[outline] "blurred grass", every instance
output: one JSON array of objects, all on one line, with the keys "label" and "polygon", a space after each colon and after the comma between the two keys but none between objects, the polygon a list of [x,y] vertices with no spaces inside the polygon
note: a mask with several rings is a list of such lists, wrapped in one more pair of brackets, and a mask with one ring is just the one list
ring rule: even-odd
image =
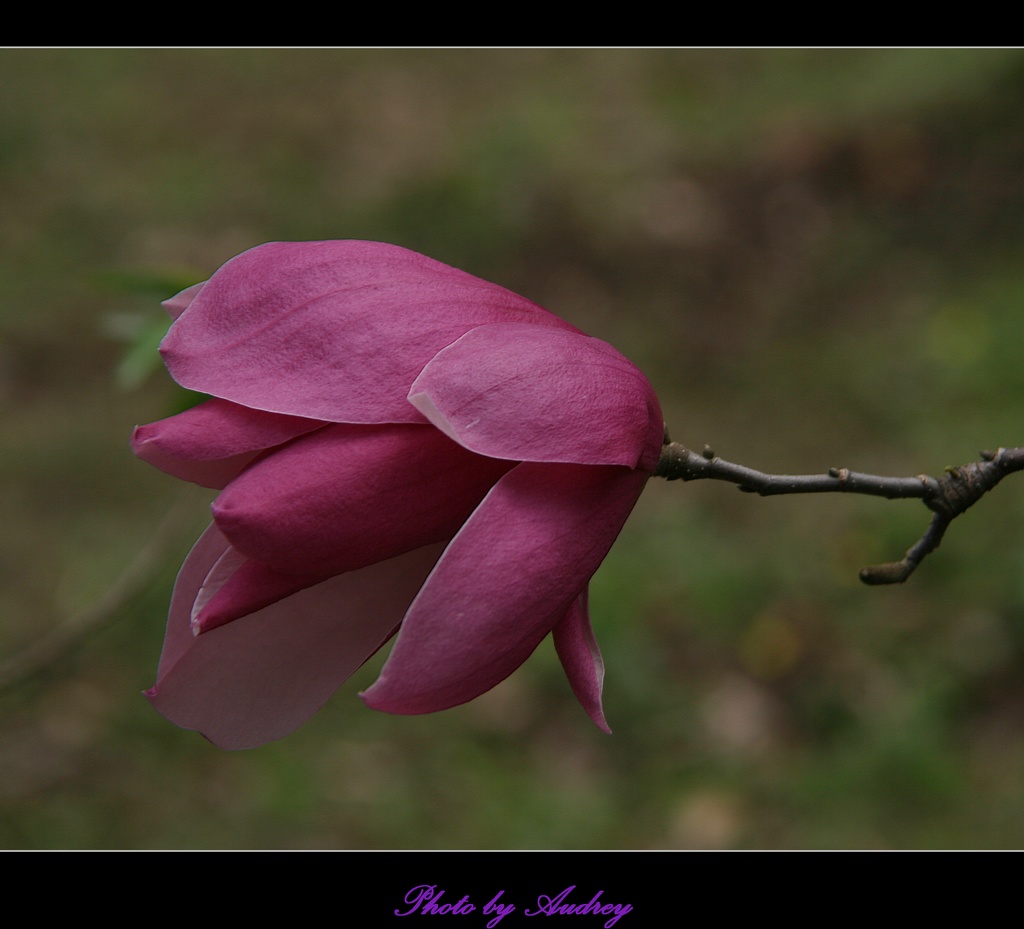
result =
[{"label": "blurred grass", "polygon": [[[249,246],[273,239],[370,238],[400,243],[517,290],[623,350],[652,377],[674,437],[769,471],[817,471],[836,464],[884,473],[936,472],[991,446],[1021,444],[1024,272],[1024,54],[1015,50],[5,50],[0,51],[0,515],[0,656],[10,656],[103,592],[144,543],[179,487],[128,454],[131,425],[168,415],[177,399],[172,384],[140,363],[116,382],[125,327],[158,325],[158,302]],[[652,484],[593,586],[593,615],[608,667],[606,706],[615,736],[600,735],[577,707],[547,644],[506,683],[473,704],[431,717],[397,718],[366,711],[354,694],[372,680],[380,655],[295,736],[256,751],[227,755],[164,722],[137,693],[152,683],[173,572],[203,522],[209,495],[195,490],[195,525],[173,545],[164,571],[103,631],[0,701],[0,845],[7,847],[653,848],[1021,847],[1024,837],[1024,493],[1011,481],[964,519],[906,587],[867,590],[855,581],[860,565],[899,557],[926,524],[920,505],[860,499],[751,499],[723,486]]]}]

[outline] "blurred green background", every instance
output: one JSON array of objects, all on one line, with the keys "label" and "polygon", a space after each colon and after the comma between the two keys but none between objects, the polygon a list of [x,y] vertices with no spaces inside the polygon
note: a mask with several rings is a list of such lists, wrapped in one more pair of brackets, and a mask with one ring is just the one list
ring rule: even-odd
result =
[{"label": "blurred green background", "polygon": [[[990,447],[1023,444],[1024,53],[990,50],[0,50],[0,664],[34,670],[0,691],[0,846],[11,848],[866,848],[1024,847],[1024,482],[1012,479],[961,520],[905,587],[870,590],[856,580],[860,565],[899,558],[928,522],[920,502],[834,497],[758,499],[721,484],[652,482],[593,586],[592,615],[608,668],[604,703],[615,735],[600,734],[574,701],[549,643],[497,690],[466,706],[429,717],[395,718],[365,709],[355,694],[375,678],[379,655],[297,734],[261,749],[227,754],[159,718],[138,693],[153,682],[173,574],[206,520],[210,492],[186,487],[134,459],[127,448],[131,426],[170,414],[179,395],[148,349],[125,360],[126,344],[165,322],[157,303],[250,246],[276,239],[369,238],[402,244],[514,289],[618,347],[650,375],[675,439],[764,470],[811,472],[837,465],[885,474],[937,473]],[[176,504],[185,515],[164,535],[155,567],[92,632],[35,660],[30,653],[105,596]]]}]

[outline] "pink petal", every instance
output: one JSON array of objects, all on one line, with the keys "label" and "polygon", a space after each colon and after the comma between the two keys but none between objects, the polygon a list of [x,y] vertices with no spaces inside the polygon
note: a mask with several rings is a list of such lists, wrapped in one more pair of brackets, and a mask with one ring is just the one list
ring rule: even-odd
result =
[{"label": "pink petal", "polygon": [[375,684],[362,695],[368,706],[388,712],[410,714],[432,712],[469,701],[494,686],[514,671],[566,614],[604,558],[646,482],[648,474],[617,467],[522,463],[502,478],[451,543],[410,608],[390,656]]},{"label": "pink petal", "polygon": [[253,464],[227,487],[213,504],[215,522],[232,544],[247,557],[286,573],[330,575],[359,568],[421,546],[451,538],[502,474],[512,466],[510,462],[480,457],[462,448],[431,426],[411,424],[377,425],[330,424],[277,450]]},{"label": "pink petal", "polygon": [[191,286],[183,290],[174,296],[160,303],[172,318],[175,321],[190,304],[202,289],[206,282],[202,282]]},{"label": "pink petal", "polygon": [[354,671],[391,635],[436,558],[441,546],[434,546],[321,583],[237,622],[196,638],[188,631],[192,606],[201,585],[229,545],[212,525],[189,554],[176,584],[157,684],[147,695],[156,709],[177,725],[199,731],[217,745],[227,749],[249,748],[285,736],[307,720]]},{"label": "pink petal", "polygon": [[222,488],[263,451],[324,426],[323,421],[274,414],[248,408],[221,399],[211,399],[179,414],[157,422],[136,427],[131,440],[134,453],[144,460],[171,475],[207,487]]},{"label": "pink petal", "polygon": [[467,448],[484,455],[518,460],[622,465],[653,470],[660,453],[664,430],[660,408],[651,386],[641,372],[610,345],[577,332],[509,322],[476,327],[434,356],[414,382],[408,398],[433,424]]},{"label": "pink petal", "polygon": [[408,388],[427,361],[473,326],[499,321],[530,322],[537,326],[571,330],[571,326],[529,301],[497,286],[398,246],[358,241],[270,243],[242,253],[219,269],[173,325],[160,348],[171,374],[181,385],[263,410],[341,422],[423,422],[407,401]]},{"label": "pink petal", "polygon": [[554,645],[573,690],[582,705],[598,727],[607,733],[611,732],[604,715],[601,698],[605,671],[603,660],[590,624],[587,603],[587,589],[579,595],[564,618],[554,627],[553,634]]}]

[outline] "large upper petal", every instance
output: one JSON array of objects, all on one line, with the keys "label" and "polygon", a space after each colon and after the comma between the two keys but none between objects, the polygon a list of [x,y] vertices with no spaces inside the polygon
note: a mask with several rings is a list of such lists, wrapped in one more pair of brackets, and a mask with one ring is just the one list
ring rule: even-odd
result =
[{"label": "large upper petal", "polygon": [[540,328],[520,323],[498,323],[475,328],[435,355],[413,383],[408,398],[433,424],[467,448],[484,455],[516,460],[620,465],[653,471],[660,452],[664,430],[659,403],[648,381],[636,367],[610,345],[575,331]]},{"label": "large upper petal", "polygon": [[246,556],[286,573],[331,575],[356,569],[426,544],[451,539],[493,485],[512,466],[511,462],[474,455],[428,424],[395,424],[373,425],[331,424],[273,451],[249,467],[225,489],[213,504],[214,520],[233,546]]},{"label": "large upper petal", "polygon": [[647,481],[647,473],[611,466],[522,463],[503,477],[450,544],[411,606],[392,651],[377,681],[362,695],[368,706],[388,712],[410,714],[431,712],[467,702],[496,685],[515,670],[566,615],[605,556]]},{"label": "large upper petal", "polygon": [[500,321],[528,322],[537,326],[573,330],[567,323],[512,292],[409,250],[381,243],[354,241],[271,243],[251,249],[223,265],[197,293],[188,293],[189,303],[171,327],[160,349],[172,376],[183,386],[264,410],[319,419],[353,423],[422,422],[420,414],[406,402],[409,387],[424,365],[439,351],[475,326]]},{"label": "large upper petal", "polygon": [[184,728],[195,729],[226,750],[248,748],[285,736],[307,720],[390,636],[437,557],[441,546],[432,546],[320,583],[232,624],[195,638],[189,629],[193,603],[217,563],[232,560],[229,544],[213,525],[196,544],[181,569],[175,587],[157,683],[147,695],[158,712]]},{"label": "large upper petal", "polygon": [[132,449],[137,456],[173,476],[211,488],[222,488],[260,453],[324,426],[324,421],[264,412],[214,398],[166,419],[136,427],[131,438]]}]

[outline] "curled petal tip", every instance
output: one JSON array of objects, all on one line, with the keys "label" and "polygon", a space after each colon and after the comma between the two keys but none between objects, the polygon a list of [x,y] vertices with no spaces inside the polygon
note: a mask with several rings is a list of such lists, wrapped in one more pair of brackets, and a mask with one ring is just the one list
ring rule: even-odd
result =
[{"label": "curled petal tip", "polygon": [[134,454],[141,457],[140,450],[147,440],[147,431],[149,428],[149,424],[144,425],[136,424],[133,428],[130,440],[130,446]]},{"label": "curled petal tip", "polygon": [[239,617],[231,614],[227,614],[222,610],[212,610],[207,607],[198,612],[190,621],[189,630],[193,637],[197,638],[211,631],[229,623]]},{"label": "curled petal tip", "polygon": [[177,319],[191,303],[205,285],[206,282],[201,282],[186,288],[174,296],[162,302],[161,305],[166,311],[171,316],[172,320]]},{"label": "curled petal tip", "polygon": [[386,711],[382,707],[375,705],[375,702],[372,696],[369,696],[369,689],[367,690],[358,692],[358,696],[368,708],[377,710]]}]

